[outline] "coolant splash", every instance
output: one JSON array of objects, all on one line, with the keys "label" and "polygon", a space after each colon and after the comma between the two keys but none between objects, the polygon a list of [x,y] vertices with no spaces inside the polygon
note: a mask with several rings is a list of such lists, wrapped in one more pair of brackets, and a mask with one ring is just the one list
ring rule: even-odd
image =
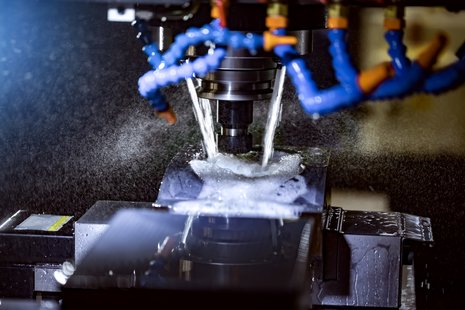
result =
[{"label": "coolant splash", "polygon": [[253,216],[295,218],[303,207],[292,203],[307,191],[306,182],[303,176],[299,175],[301,171],[301,157],[297,154],[278,153],[267,167],[263,168],[259,163],[242,159],[232,155],[219,154],[208,160],[191,160],[190,165],[195,172],[204,182],[202,189],[196,200],[179,202],[175,204],[174,209],[179,212],[217,214],[243,216]]},{"label": "coolant splash", "polygon": [[200,127],[203,139],[203,144],[208,158],[213,158],[217,155],[218,151],[215,139],[212,112],[210,103],[208,99],[199,98],[198,96],[192,79],[186,79],[187,84],[189,93],[193,102],[194,114]]},{"label": "coolant splash", "polygon": [[285,66],[280,69],[278,69],[274,85],[273,94],[270,102],[269,109],[266,126],[265,127],[265,135],[263,141],[263,150],[262,167],[266,167],[273,156],[273,144],[275,133],[280,121],[282,108],[282,104],[281,102],[284,86],[285,75],[286,71],[286,67]]}]

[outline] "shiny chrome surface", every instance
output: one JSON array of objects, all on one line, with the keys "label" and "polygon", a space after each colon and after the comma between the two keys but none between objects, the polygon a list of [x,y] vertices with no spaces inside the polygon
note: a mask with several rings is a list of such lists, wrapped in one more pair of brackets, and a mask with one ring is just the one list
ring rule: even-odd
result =
[{"label": "shiny chrome surface", "polygon": [[[228,55],[223,61],[219,69],[214,72],[209,73],[203,77],[197,77],[200,86],[199,91],[199,97],[209,99],[234,101],[255,100],[261,100],[270,98],[272,93],[273,83],[276,71],[277,64],[271,57],[250,55],[247,51],[228,51]],[[190,49],[189,54],[194,57],[200,54],[199,49]]]}]

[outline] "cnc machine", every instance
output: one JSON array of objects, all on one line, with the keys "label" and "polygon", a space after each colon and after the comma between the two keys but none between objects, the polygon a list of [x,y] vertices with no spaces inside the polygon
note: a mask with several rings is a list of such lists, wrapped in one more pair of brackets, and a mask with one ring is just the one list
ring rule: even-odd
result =
[{"label": "cnc machine", "polygon": [[[97,1],[109,3],[108,20],[131,24],[151,67],[138,81],[138,89],[161,122],[176,123],[175,105],[165,93],[165,87],[186,83],[202,133],[203,142],[183,148],[167,165],[156,200],[150,202],[98,201],[79,217],[32,214],[26,210],[18,210],[0,222],[1,297],[51,300],[50,307],[69,309],[108,307],[141,308],[152,307],[228,309],[241,308],[301,309],[368,308],[398,309],[406,298],[415,299],[415,290],[405,293],[406,266],[415,266],[415,251],[432,246],[434,229],[429,218],[400,212],[351,211],[330,204],[328,185],[329,149],[316,146],[299,147],[277,144],[268,149],[253,137],[249,127],[254,122],[254,105],[268,105],[268,129],[279,124],[284,80],[287,76],[310,123],[342,109],[349,109],[366,101],[382,101],[418,94],[440,95],[461,86],[465,80],[465,51],[463,46],[456,52],[457,60],[444,68],[434,67],[447,43],[447,36],[440,32],[412,59],[408,58],[403,40],[404,10],[411,6],[442,6],[456,11],[465,7],[455,1],[414,0],[384,1],[319,1],[313,0],[291,1],[193,0]],[[384,11],[384,33],[390,59],[371,68],[357,69],[349,51],[351,12],[363,7],[373,7]],[[312,53],[313,31],[326,28],[336,85],[323,89],[317,86],[306,60]],[[31,303],[38,309],[45,304]]]}]

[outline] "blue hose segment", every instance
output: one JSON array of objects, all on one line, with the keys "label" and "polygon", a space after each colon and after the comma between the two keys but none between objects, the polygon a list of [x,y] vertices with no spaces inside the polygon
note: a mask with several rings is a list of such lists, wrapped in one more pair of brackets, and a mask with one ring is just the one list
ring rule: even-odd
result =
[{"label": "blue hose segment", "polygon": [[465,57],[462,57],[460,60],[450,65],[431,74],[425,81],[420,90],[421,92],[434,94],[438,94],[454,89],[459,86],[465,82]]},{"label": "blue hose segment", "polygon": [[403,42],[403,31],[397,30],[388,30],[385,35],[385,39],[389,45],[388,53],[391,58],[392,63],[397,75],[398,74],[401,74],[409,69],[411,64],[410,60],[406,56],[407,49]]},{"label": "blue hose segment", "polygon": [[160,89],[156,89],[152,91],[148,93],[147,92],[146,98],[149,102],[152,108],[156,110],[158,112],[163,112],[169,109],[169,105],[165,97],[161,92]]},{"label": "blue hose segment", "polygon": [[465,57],[455,63],[437,71],[428,76],[427,70],[423,68],[416,62],[410,62],[406,55],[406,46],[402,43],[403,31],[387,31],[385,35],[386,40],[389,44],[389,48],[388,52],[391,57],[393,65],[396,71],[396,76],[382,83],[370,97],[373,100],[381,100],[404,97],[415,91],[418,91],[426,93],[439,94],[455,88],[465,82]]},{"label": "blue hose segment", "polygon": [[330,41],[329,51],[332,57],[333,68],[334,68],[337,80],[344,86],[353,87],[357,82],[358,71],[355,69],[349,56],[348,50],[345,38],[347,31],[343,29],[332,29],[328,31],[328,37]]},{"label": "blue hose segment", "polygon": [[213,35],[214,29],[211,24],[207,24],[200,28],[191,28],[187,29],[186,33],[180,34],[176,36],[174,41],[169,48],[163,55],[163,61],[167,67],[175,64],[182,59],[185,53],[189,46],[193,45],[197,45],[213,39]]},{"label": "blue hose segment", "polygon": [[158,46],[156,43],[152,43],[147,45],[146,44],[143,48],[143,52],[148,56],[148,62],[154,69],[158,67],[162,61],[162,57],[159,51]]},{"label": "blue hose segment", "polygon": [[178,61],[182,59],[188,47],[210,41],[221,46],[229,46],[236,49],[245,48],[254,53],[259,49],[263,47],[263,35],[245,34],[238,32],[229,31],[228,29],[220,27],[219,20],[215,20],[210,23],[200,28],[190,28],[183,34],[176,36],[175,41],[163,55],[159,53],[158,46],[154,43],[152,43],[147,29],[144,23],[137,21],[133,24],[139,30],[147,44],[144,47],[143,51],[149,56],[148,61],[154,69],[143,75],[139,80],[139,91],[141,95],[149,100],[152,107],[158,111],[164,111],[170,107],[159,88],[178,82],[183,79],[191,77],[195,74],[199,76],[203,76],[209,72],[217,69],[226,55],[226,50],[223,48],[218,48],[211,54],[199,58],[192,62],[178,66]]},{"label": "blue hose segment", "polygon": [[286,66],[288,75],[291,77],[291,80],[297,91],[300,102],[305,112],[311,115],[323,115],[357,103],[363,99],[364,95],[355,83],[352,83],[353,87],[339,85],[323,91],[319,91],[316,84],[312,79],[310,70],[307,67],[304,60],[300,57],[295,49],[289,45],[279,45],[274,48],[275,54],[280,58],[282,63]]},{"label": "blue hose segment", "polygon": [[249,33],[248,34],[244,34],[234,31],[230,31],[226,28],[219,27],[219,20],[214,20],[214,21],[200,28],[191,28],[186,31],[186,33],[176,36],[174,42],[170,47],[163,55],[163,61],[167,67],[176,64],[181,59],[182,59],[188,47],[192,45],[197,45],[209,41],[219,45],[229,46],[235,49],[244,48],[249,50],[253,55],[259,49],[263,47],[263,36]]},{"label": "blue hose segment", "polygon": [[209,72],[217,69],[226,55],[226,50],[222,48],[217,48],[213,53],[199,58],[192,62],[186,63],[180,66],[174,65],[162,69],[152,70],[143,75],[139,80],[139,91],[142,96],[147,98],[150,100],[159,88],[176,83],[186,78],[192,77],[194,73],[199,76],[203,76]]},{"label": "blue hose segment", "polygon": [[417,62],[411,62],[406,55],[407,48],[403,43],[403,31],[399,30],[390,30],[385,33],[385,38],[389,45],[388,54],[390,55],[393,66],[397,74],[392,78],[385,81],[370,95],[370,100],[387,100],[397,98],[402,98],[414,92],[423,82],[427,73],[425,69],[420,66]]},{"label": "blue hose segment", "polygon": [[315,82],[313,81],[310,70],[308,69],[304,60],[300,56],[293,46],[289,45],[279,45],[274,48],[275,54],[280,58],[282,63],[286,66],[288,75],[290,76],[299,96],[299,99],[303,100],[303,98],[315,96],[319,91],[317,86]]},{"label": "blue hose segment", "polygon": [[306,113],[315,116],[319,116],[331,113],[346,107],[352,106],[360,102],[364,97],[364,95],[359,88],[348,88],[341,85],[337,85],[325,90],[321,91],[317,96],[304,98],[301,104],[303,108]]},{"label": "blue hose segment", "polygon": [[426,77],[426,73],[425,69],[420,66],[417,62],[413,62],[409,68],[401,73],[397,73],[396,76],[383,82],[372,94],[370,97],[370,100],[385,100],[397,98],[402,98],[410,94],[416,90],[422,83]]},{"label": "blue hose segment", "polygon": [[144,46],[142,50],[148,57],[148,61],[150,65],[154,68],[158,67],[161,61],[161,55],[157,44],[152,41],[152,34],[149,30],[147,26],[145,20],[137,19],[133,21],[132,26],[138,31],[137,37],[143,44]]},{"label": "blue hose segment", "polygon": [[228,45],[233,48],[236,49],[244,48],[249,50],[252,54],[256,53],[258,49],[262,48],[264,43],[263,37],[264,36],[250,33],[245,34],[245,35],[239,32],[231,31],[227,31],[223,30],[224,35],[221,36],[221,41],[219,37],[215,42],[216,43],[222,45]]},{"label": "blue hose segment", "polygon": [[[152,40],[152,35],[144,21],[140,19],[136,19],[132,24],[132,25],[138,32],[137,38],[142,42],[144,46],[142,50],[148,57],[148,62],[153,68],[157,68],[160,64],[161,60],[161,55],[159,51],[158,46]],[[161,112],[165,111],[169,109],[169,105],[165,97],[158,88],[152,91],[147,93],[146,96],[150,104],[156,111]]]}]

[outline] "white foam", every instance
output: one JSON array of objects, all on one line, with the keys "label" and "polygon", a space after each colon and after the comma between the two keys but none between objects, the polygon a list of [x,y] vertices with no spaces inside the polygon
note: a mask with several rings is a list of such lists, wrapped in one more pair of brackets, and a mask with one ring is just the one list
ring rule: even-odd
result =
[{"label": "white foam", "polygon": [[306,192],[306,183],[304,178],[299,175],[301,168],[301,157],[297,154],[287,154],[280,156],[275,156],[275,160],[264,169],[259,163],[240,159],[232,155],[219,154],[210,160],[191,160],[190,165],[204,183],[201,191],[197,198],[201,201],[177,203],[175,209],[191,207],[193,212],[201,205],[207,213],[215,209],[217,213],[228,214],[234,213],[250,215],[265,212],[270,212],[276,215],[290,216],[295,213],[295,209],[284,210],[300,196]]},{"label": "white foam", "polygon": [[298,154],[277,154],[277,155],[269,166],[263,167],[256,162],[239,158],[231,154],[225,154],[219,153],[217,156],[208,160],[192,160],[190,164],[194,171],[205,181],[213,177],[222,177],[227,178],[232,177],[237,179],[243,177],[250,178],[273,177],[277,177],[290,178],[300,173],[301,167],[301,156]]},{"label": "white foam", "polygon": [[229,201],[207,200],[190,200],[177,202],[173,207],[174,212],[183,214],[196,215],[200,214],[205,215],[218,215],[236,217],[255,217],[293,219],[298,218],[300,213],[304,210],[304,206],[296,205],[282,204],[274,202],[264,201],[240,200]]}]

